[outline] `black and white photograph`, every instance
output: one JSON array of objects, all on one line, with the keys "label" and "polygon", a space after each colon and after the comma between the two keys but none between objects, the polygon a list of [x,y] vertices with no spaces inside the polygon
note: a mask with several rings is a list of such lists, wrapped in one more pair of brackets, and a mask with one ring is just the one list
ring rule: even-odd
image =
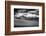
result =
[{"label": "black and white photograph", "polygon": [[25,2],[13,1],[4,1],[6,2],[5,5],[5,34],[8,35],[16,35],[27,34],[31,34],[44,33],[45,31],[45,9],[44,5],[45,7],[44,3],[40,3],[32,2]]},{"label": "black and white photograph", "polygon": [[31,9],[19,8],[14,8],[14,27],[38,27],[39,25],[39,9]]}]

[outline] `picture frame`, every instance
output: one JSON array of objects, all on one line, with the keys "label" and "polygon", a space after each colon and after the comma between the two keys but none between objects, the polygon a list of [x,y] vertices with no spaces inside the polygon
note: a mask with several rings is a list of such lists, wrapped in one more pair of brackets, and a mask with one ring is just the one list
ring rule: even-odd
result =
[{"label": "picture frame", "polygon": [[[36,2],[19,2],[19,1],[5,1],[5,35],[18,35],[18,34],[35,34],[35,33],[44,33],[45,32],[45,6],[44,3],[36,3]],[[15,25],[15,30],[13,30],[13,19],[14,18],[13,15],[10,15],[15,13],[13,13],[15,11],[16,12],[16,9],[15,8],[17,8],[17,11],[20,11],[21,10],[21,11],[25,11],[26,10],[26,11],[28,10],[28,11],[32,9],[28,9],[31,8],[31,7],[34,8],[32,10],[34,9],[34,10],[37,10],[39,6],[41,9],[39,9],[40,11],[39,12],[41,12],[41,13],[39,13],[40,15],[39,16],[40,17],[40,20],[39,21],[41,24],[38,25],[40,26],[39,28],[36,27],[35,28],[33,27],[33,29],[29,27],[26,27],[26,28],[16,28],[16,25]],[[18,10],[18,8],[22,8]],[[13,11],[11,10],[14,9]],[[26,8],[24,9],[24,8]],[[13,12],[11,13],[11,12]],[[35,13],[35,14],[37,14]],[[23,24],[21,23],[21,24]],[[21,26],[22,27],[22,25]],[[33,7],[32,6],[33,6]],[[36,8],[36,9],[35,9]],[[17,13],[18,14],[18,13]],[[16,14],[15,14],[16,15]],[[42,14],[42,15],[41,14]],[[26,15],[27,16],[27,15]],[[41,15],[41,16],[40,15]],[[36,20],[36,19],[35,19]],[[19,20],[20,21],[20,20]],[[16,23],[16,22],[15,22]],[[36,29],[35,28],[36,28]],[[31,29],[32,29],[32,30]],[[37,30],[36,29],[37,29]],[[40,29],[40,30],[39,30]],[[12,30],[12,31],[11,31]]]}]

